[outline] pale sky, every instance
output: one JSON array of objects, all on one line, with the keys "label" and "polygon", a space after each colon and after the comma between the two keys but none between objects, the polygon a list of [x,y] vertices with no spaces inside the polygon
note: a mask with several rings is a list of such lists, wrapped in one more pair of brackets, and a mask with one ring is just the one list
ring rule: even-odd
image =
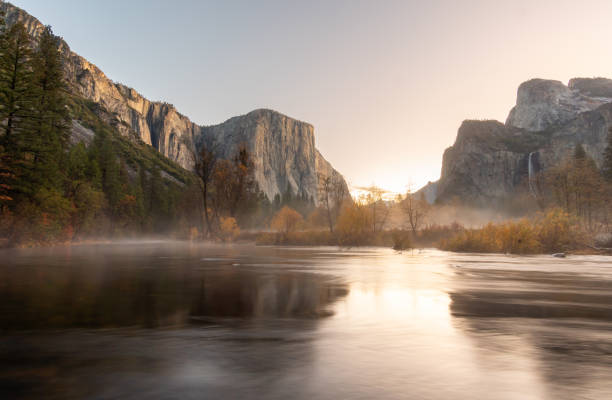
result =
[{"label": "pale sky", "polygon": [[50,26],[69,43],[72,49],[100,67],[112,79],[133,87],[151,100],[168,101],[198,124],[212,125],[257,108],[270,108],[314,125],[317,148],[355,186],[378,185],[394,191],[404,191],[409,183],[414,189],[439,177],[443,151],[454,142],[457,129],[463,119],[497,119],[503,122],[515,101],[518,84],[535,77],[567,81],[573,77],[612,76],[612,1],[420,1],[280,0],[276,1],[124,0],[15,0],[11,1]]}]

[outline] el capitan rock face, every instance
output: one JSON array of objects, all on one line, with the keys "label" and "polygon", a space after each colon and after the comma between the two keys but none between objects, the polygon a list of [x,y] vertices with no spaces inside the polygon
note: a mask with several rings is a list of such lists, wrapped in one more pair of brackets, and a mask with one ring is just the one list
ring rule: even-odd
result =
[{"label": "el capitan rock face", "polygon": [[[213,136],[220,147],[223,156],[230,157],[237,146],[244,143],[251,150],[255,164],[255,174],[257,182],[270,200],[290,187],[294,194],[305,194],[317,201],[318,174],[340,176],[315,148],[314,127],[271,110],[257,110],[213,126],[199,126],[177,111],[172,104],[150,101],[131,88],[111,80],[96,66],[72,51],[63,40],[60,48],[66,57],[65,75],[72,92],[101,106],[99,115],[124,136],[144,142],[189,171],[193,168],[193,151],[204,142],[203,138]],[[43,29],[43,25],[28,13],[6,2],[0,2],[0,9],[6,13],[6,21],[9,26],[17,21],[23,23],[29,33],[36,38]]]},{"label": "el capitan rock face", "polygon": [[528,176],[530,156],[534,173],[558,164],[572,154],[576,145],[581,144],[587,153],[601,167],[609,127],[612,123],[612,80],[601,78],[574,78],[565,86],[559,81],[535,79],[522,83],[518,89],[516,106],[512,109],[505,124],[497,121],[465,121],[459,129],[455,143],[444,152],[441,176],[437,188],[437,201],[444,202],[457,198],[466,203],[481,206],[494,206],[497,201],[515,193],[520,184],[525,182]]},{"label": "el capitan rock face", "polygon": [[255,176],[261,190],[272,200],[277,193],[285,193],[288,187],[295,194],[304,195],[317,201],[318,182],[319,176],[332,176],[341,177],[321,155],[315,147],[314,130],[312,125],[288,117],[272,110],[259,109],[242,116],[232,118],[221,124],[203,128],[203,133],[197,140],[211,138],[216,142],[223,157],[228,158],[232,156],[241,144],[246,144],[253,156],[255,167]]}]

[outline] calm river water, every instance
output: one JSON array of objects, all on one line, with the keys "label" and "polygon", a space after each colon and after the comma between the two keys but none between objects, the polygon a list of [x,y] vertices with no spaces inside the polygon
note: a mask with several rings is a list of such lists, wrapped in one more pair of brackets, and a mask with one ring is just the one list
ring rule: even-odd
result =
[{"label": "calm river water", "polygon": [[127,242],[66,248],[0,251],[0,398],[81,399],[375,399],[612,399],[612,257],[575,256],[564,259],[548,257],[513,257],[497,255],[461,255],[431,250],[399,253],[384,249],[285,248],[244,245],[195,245],[179,242]]}]

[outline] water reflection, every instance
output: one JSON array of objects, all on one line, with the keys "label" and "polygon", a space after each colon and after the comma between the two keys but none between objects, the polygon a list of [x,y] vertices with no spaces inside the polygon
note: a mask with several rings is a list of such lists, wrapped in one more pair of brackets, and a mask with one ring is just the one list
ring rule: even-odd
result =
[{"label": "water reflection", "polygon": [[[200,254],[182,255],[184,248],[180,246],[161,249],[149,249],[142,254],[121,247],[107,248],[74,248],[65,253],[60,250],[32,250],[34,256],[24,259],[12,253],[8,264],[0,269],[0,326],[4,330],[119,327],[136,326],[146,327],[181,326],[190,323],[201,323],[216,318],[314,318],[329,315],[329,305],[346,293],[346,287],[334,281],[330,276],[290,270],[287,266],[272,269],[279,264],[275,260],[251,258],[240,263],[230,257],[200,257],[212,251],[228,251],[217,248],[200,248]],[[267,267],[264,274],[252,265],[263,261]]]},{"label": "water reflection", "polygon": [[0,254],[5,263],[0,269],[0,398],[160,398],[373,399],[540,399],[611,398],[612,391],[612,318],[609,312],[612,302],[612,263],[607,258],[587,257],[561,260],[544,257],[513,257],[482,255],[457,255],[434,251],[399,254],[385,249],[338,250],[329,248],[285,248],[242,246],[192,246],[182,243],[137,243],[68,249],[13,251]]},{"label": "water reflection", "polygon": [[612,392],[612,382],[609,378],[612,368],[612,267],[610,259],[584,257],[568,262],[554,262],[546,258],[524,259],[520,261],[496,258],[482,264],[462,265],[456,269],[455,289],[450,293],[450,310],[455,319],[455,326],[474,342],[474,349],[482,366],[500,371],[510,371],[509,365],[522,362],[535,384],[529,385],[536,390],[539,398],[590,398],[595,399],[608,398]]}]

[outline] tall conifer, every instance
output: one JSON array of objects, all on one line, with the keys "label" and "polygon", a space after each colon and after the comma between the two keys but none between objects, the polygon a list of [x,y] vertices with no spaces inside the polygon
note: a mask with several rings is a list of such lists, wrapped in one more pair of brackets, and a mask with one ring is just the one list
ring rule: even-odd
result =
[{"label": "tall conifer", "polygon": [[34,150],[30,137],[32,131],[33,113],[35,98],[32,69],[33,57],[30,38],[23,25],[17,23],[8,29],[3,29],[0,40],[0,122],[0,146],[3,150],[5,168],[11,172],[9,183],[13,199],[17,200],[20,195],[32,195],[35,190],[28,176],[33,164],[33,156]]},{"label": "tall conifer", "polygon": [[36,96],[34,111],[34,125],[32,141],[35,148],[35,172],[42,185],[49,187],[58,187],[60,176],[60,162],[63,157],[68,140],[70,119],[67,104],[66,87],[63,76],[63,60],[59,49],[60,39],[53,35],[51,28],[47,26],[40,35],[38,46],[34,54],[33,63],[34,92]]}]

